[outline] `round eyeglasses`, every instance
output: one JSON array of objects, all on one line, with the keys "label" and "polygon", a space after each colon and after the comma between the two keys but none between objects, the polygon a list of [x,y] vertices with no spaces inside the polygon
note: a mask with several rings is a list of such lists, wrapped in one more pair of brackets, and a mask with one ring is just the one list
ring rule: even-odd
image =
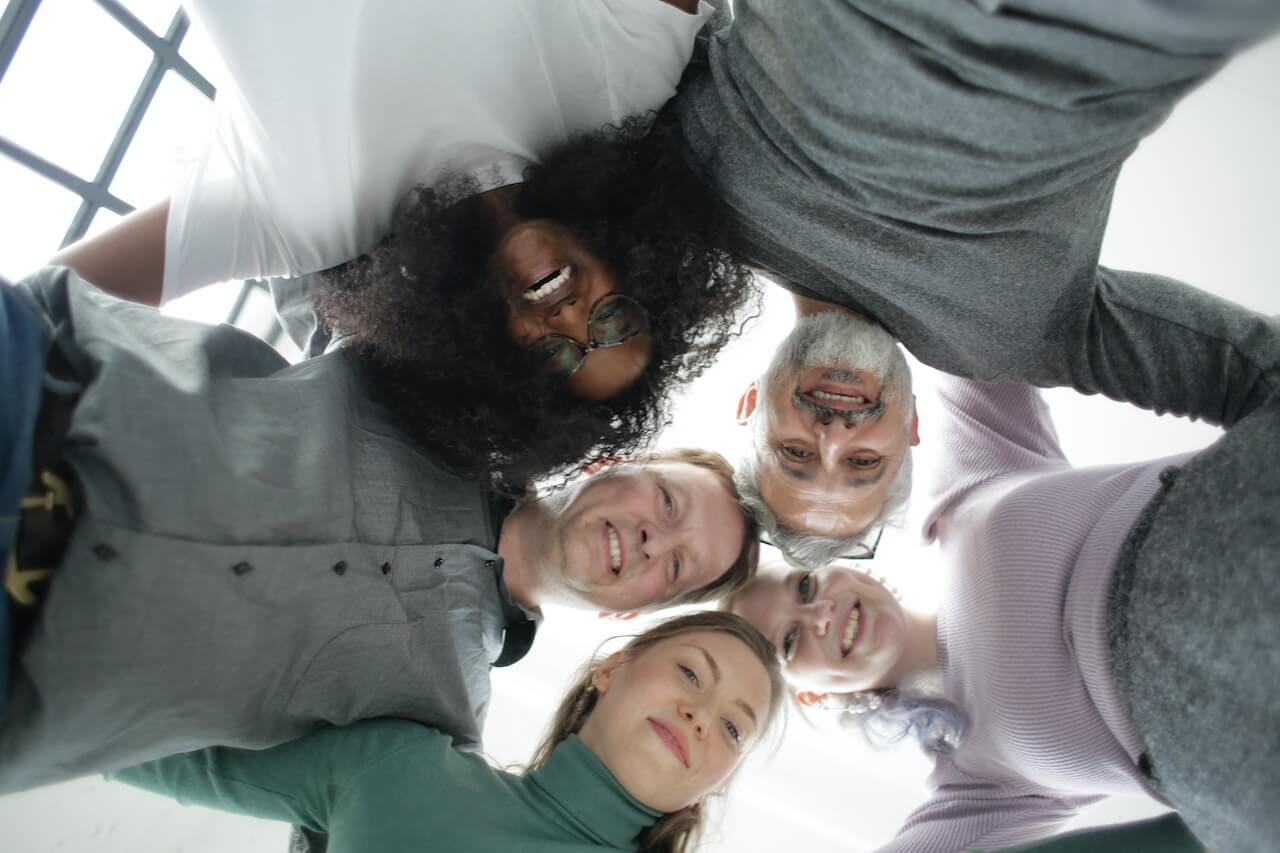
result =
[{"label": "round eyeglasses", "polygon": [[544,361],[545,369],[552,382],[558,384],[565,382],[580,369],[591,351],[620,345],[626,341],[649,330],[649,318],[646,309],[632,298],[620,293],[610,293],[596,300],[589,310],[587,333],[588,343],[584,344],[572,338],[556,333],[547,334],[532,345],[533,352]]}]

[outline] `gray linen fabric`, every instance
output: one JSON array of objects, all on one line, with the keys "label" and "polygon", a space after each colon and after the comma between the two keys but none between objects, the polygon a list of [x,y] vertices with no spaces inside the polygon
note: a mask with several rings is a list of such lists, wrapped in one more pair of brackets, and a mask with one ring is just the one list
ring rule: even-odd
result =
[{"label": "gray linen fabric", "polygon": [[366,717],[393,716],[423,721],[475,745],[489,698],[488,667],[502,649],[505,597],[496,550],[498,521],[481,486],[452,476],[398,431],[386,413],[361,396],[352,364],[340,353],[289,366],[264,343],[234,328],[188,323],[102,294],[66,269],[47,269],[18,286],[54,331],[55,343],[84,384],[66,441],[65,459],[75,474],[81,505],[73,537],[42,612],[16,663],[8,716],[0,728],[0,793],[111,769],[213,744],[260,748],[297,737],[324,723],[342,724]]},{"label": "gray linen fabric", "polygon": [[1120,558],[1109,606],[1116,687],[1146,748],[1153,781],[1210,849],[1225,851],[1272,851],[1280,834],[1280,778],[1276,771],[1276,741],[1280,728],[1280,464],[1280,399],[1279,395],[1181,468],[1165,472],[1166,487],[1149,505]]},{"label": "gray linen fabric", "polygon": [[[675,102],[692,162],[732,208],[744,256],[793,290],[858,308],[876,317],[923,362],[961,376],[1073,387],[1173,413],[1199,412],[1214,422],[1232,424],[1280,386],[1280,325],[1166,278],[1099,268],[1098,255],[1116,175],[1135,145],[1163,121],[1177,100],[1215,71],[1235,51],[1275,30],[1280,13],[1276,0],[1190,4],[1161,0],[1137,2],[961,2],[957,0],[736,0],[736,19],[709,38],[703,62],[689,70]],[[1182,381],[1187,369],[1207,363],[1232,380],[1237,393],[1209,411],[1201,390]]]}]

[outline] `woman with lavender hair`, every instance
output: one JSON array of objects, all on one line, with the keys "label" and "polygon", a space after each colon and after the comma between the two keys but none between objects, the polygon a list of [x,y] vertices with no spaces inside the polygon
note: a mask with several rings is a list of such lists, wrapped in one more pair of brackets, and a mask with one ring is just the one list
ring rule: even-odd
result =
[{"label": "woman with lavender hair", "polygon": [[830,709],[846,723],[889,738],[912,734],[935,759],[930,798],[911,813],[886,852],[986,850],[1047,838],[1082,808],[1112,794],[1145,797],[1176,809],[1179,816],[1126,832],[1181,840],[1184,849],[1199,849],[1185,828],[1214,850],[1268,850],[1280,826],[1274,807],[1280,794],[1280,774],[1269,748],[1280,725],[1280,580],[1280,397],[1274,395],[1204,451],[1133,464],[1074,469],[1065,458],[1045,404],[1032,386],[946,379],[939,388],[947,419],[933,507],[924,526],[927,539],[939,541],[945,565],[937,614],[907,611],[883,584],[842,566],[761,577],[736,597],[731,606],[769,637],[783,658],[785,675],[803,703]]}]

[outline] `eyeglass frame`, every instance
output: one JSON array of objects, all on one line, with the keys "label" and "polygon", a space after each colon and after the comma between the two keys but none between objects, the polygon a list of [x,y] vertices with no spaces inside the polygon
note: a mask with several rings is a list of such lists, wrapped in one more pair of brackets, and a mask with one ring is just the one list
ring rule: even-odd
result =
[{"label": "eyeglass frame", "polygon": [[[578,348],[582,356],[572,370],[556,381],[560,383],[566,382],[582,368],[591,352],[618,346],[640,335],[650,331],[651,323],[648,310],[637,300],[625,293],[615,291],[601,295],[590,306],[587,319],[587,331],[588,341],[585,345],[573,338],[556,332],[551,332],[539,338],[528,346],[530,350],[536,351],[543,342],[554,339],[563,339]],[[638,308],[644,326],[612,343],[600,343],[596,341],[592,327],[594,315],[599,306],[609,299],[624,300]]]},{"label": "eyeglass frame", "polygon": [[[866,553],[862,554],[845,554],[839,555],[833,559],[863,560],[870,560],[875,558],[884,530],[884,525],[879,525],[874,542],[870,545]],[[759,543],[776,548],[779,548],[763,531],[759,538]]]}]

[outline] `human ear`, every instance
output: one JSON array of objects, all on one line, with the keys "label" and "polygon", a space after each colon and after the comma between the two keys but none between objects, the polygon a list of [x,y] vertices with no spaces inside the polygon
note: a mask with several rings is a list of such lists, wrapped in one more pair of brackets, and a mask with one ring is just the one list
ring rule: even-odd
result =
[{"label": "human ear", "polygon": [[795,698],[798,704],[808,707],[822,706],[831,695],[827,693],[805,691],[796,691]]},{"label": "human ear", "polygon": [[591,682],[599,694],[604,695],[607,691],[614,677],[625,660],[623,653],[619,651],[608,656],[593,672],[591,676]]},{"label": "human ear", "polygon": [[920,439],[918,429],[918,413],[915,409],[915,399],[913,394],[912,402],[913,406],[912,419],[909,428],[909,437],[910,445],[914,447],[920,443]]},{"label": "human ear", "polygon": [[738,424],[745,425],[749,420],[756,408],[758,399],[758,390],[757,383],[753,381],[743,393],[740,398],[737,405],[736,418]]},{"label": "human ear", "polygon": [[584,464],[581,469],[584,474],[591,476],[599,473],[613,466],[624,462],[623,458],[618,455],[600,457]]},{"label": "human ear", "polygon": [[629,621],[636,618],[641,615],[640,611],[633,610],[631,611],[622,611],[618,612],[612,611],[599,611],[597,615],[599,619],[617,621]]}]

